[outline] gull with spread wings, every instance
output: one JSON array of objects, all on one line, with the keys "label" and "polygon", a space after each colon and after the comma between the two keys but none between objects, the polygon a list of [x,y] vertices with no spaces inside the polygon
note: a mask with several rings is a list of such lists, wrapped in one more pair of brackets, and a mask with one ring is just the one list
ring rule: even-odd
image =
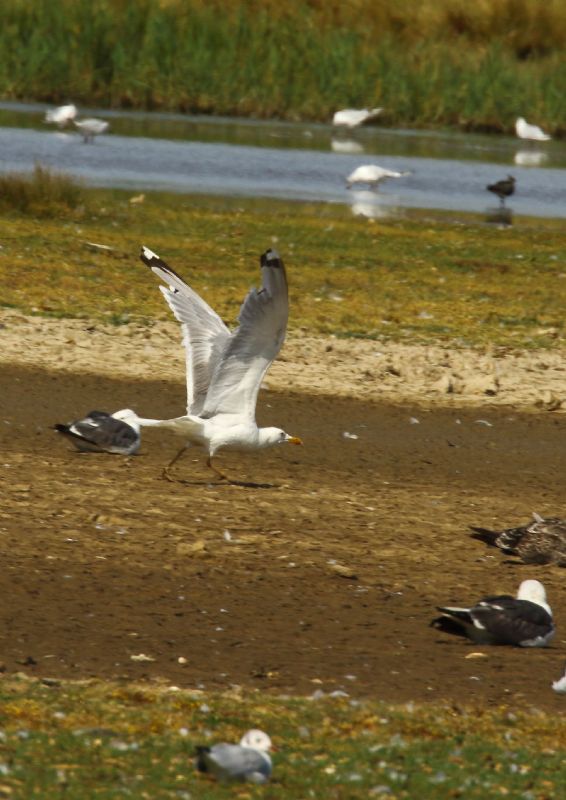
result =
[{"label": "gull with spread wings", "polygon": [[213,465],[212,458],[221,448],[242,451],[252,451],[283,443],[302,444],[300,439],[274,427],[258,428],[255,418],[256,399],[264,375],[279,352],[285,338],[288,315],[288,290],[284,265],[276,251],[270,249],[261,256],[262,288],[250,290],[243,303],[238,318],[239,326],[232,333],[208,304],[193,290],[158,256],[146,247],[142,247],[141,260],[167,285],[159,287],[175,317],[181,324],[186,355],[187,391],[187,414],[170,420],[137,419],[140,426],[156,426],[169,429],[185,438],[186,443],[164,470],[164,476],[170,479],[170,469],[190,445],[199,446],[208,451],[207,465],[222,479],[238,485]]}]

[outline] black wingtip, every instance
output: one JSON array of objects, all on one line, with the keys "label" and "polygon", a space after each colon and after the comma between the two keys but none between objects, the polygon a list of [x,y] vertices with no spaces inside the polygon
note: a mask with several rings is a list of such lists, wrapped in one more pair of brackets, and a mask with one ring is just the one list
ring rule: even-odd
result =
[{"label": "black wingtip", "polygon": [[496,546],[496,540],[498,537],[498,533],[490,530],[479,527],[470,526],[471,534],[472,537],[492,546]]},{"label": "black wingtip", "polygon": [[198,770],[205,773],[208,772],[208,766],[206,761],[205,756],[210,753],[210,747],[206,746],[196,746],[195,751],[196,759],[196,765]]},{"label": "black wingtip", "polygon": [[140,258],[147,266],[151,267],[154,262],[160,262],[161,260],[159,256],[152,251],[146,246],[142,245],[140,252]]},{"label": "black wingtip", "polygon": [[69,426],[65,424],[62,424],[58,423],[53,426],[53,430],[56,431],[60,433],[68,433],[69,431]]},{"label": "black wingtip", "polygon": [[283,268],[283,262],[278,253],[275,249],[270,248],[261,255],[260,260],[261,267],[276,267]]}]

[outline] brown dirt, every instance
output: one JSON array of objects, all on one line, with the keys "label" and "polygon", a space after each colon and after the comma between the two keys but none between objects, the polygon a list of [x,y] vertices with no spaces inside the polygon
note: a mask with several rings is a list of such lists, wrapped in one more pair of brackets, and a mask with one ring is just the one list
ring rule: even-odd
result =
[{"label": "brown dirt", "polygon": [[[259,414],[262,423],[277,424],[304,438],[305,448],[284,447],[253,456],[220,456],[225,470],[238,478],[274,482],[278,487],[264,490],[211,484],[201,453],[180,462],[175,473],[187,483],[165,483],[159,472],[178,446],[178,439],[146,429],[141,455],[134,458],[78,454],[49,428],[54,422],[70,420],[92,408],[114,409],[129,405],[145,416],[174,416],[185,406],[182,383],[79,374],[68,360],[70,347],[60,351],[61,372],[11,363],[1,364],[0,473],[2,477],[0,605],[1,656],[7,670],[62,677],[162,677],[180,686],[226,687],[233,684],[285,692],[344,689],[355,696],[370,695],[393,701],[453,699],[559,708],[564,704],[549,686],[562,672],[566,648],[566,573],[559,568],[517,565],[468,536],[467,525],[506,525],[525,521],[533,509],[545,515],[562,513],[566,459],[561,417],[545,412],[529,413],[483,404],[481,409],[395,405],[334,397],[261,392]],[[559,628],[551,649],[477,648],[428,627],[437,603],[465,603],[490,592],[513,592],[527,576],[544,580]],[[70,352],[89,362],[88,347]],[[143,652],[152,662],[132,660]],[[481,649],[486,658],[466,658]],[[360,438],[343,438],[344,430]]]}]

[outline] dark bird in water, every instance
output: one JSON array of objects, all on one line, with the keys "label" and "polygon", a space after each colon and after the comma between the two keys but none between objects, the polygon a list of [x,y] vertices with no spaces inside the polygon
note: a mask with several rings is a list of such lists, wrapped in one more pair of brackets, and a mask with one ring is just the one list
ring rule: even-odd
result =
[{"label": "dark bird in water", "polygon": [[514,194],[516,179],[510,175],[505,179],[489,185],[485,188],[499,197],[501,206],[504,206],[505,202],[505,198]]},{"label": "dark bird in water", "polygon": [[489,545],[497,547],[505,554],[516,556],[527,564],[555,564],[566,568],[566,520],[558,518],[544,518],[533,512],[533,521],[523,526],[496,531],[479,527],[471,527],[473,537],[482,541]]},{"label": "dark bird in water", "polygon": [[547,645],[555,632],[551,609],[546,601],[546,593],[543,585],[537,580],[526,580],[521,583],[516,598],[509,595],[486,597],[471,607],[437,607],[442,616],[432,621],[431,626],[447,633],[464,636],[479,644],[508,645],[527,647],[541,647]]},{"label": "dark bird in water", "polygon": [[54,429],[69,439],[81,452],[105,452],[122,455],[134,455],[140,448],[140,429],[135,412],[129,409],[123,409],[112,414],[100,411],[92,411],[83,418],[68,424],[55,424]]}]

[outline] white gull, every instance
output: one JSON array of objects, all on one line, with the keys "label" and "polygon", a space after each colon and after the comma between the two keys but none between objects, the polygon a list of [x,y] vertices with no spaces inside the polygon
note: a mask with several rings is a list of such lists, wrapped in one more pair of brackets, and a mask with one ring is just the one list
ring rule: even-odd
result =
[{"label": "white gull", "polygon": [[340,110],[334,113],[332,123],[334,126],[341,127],[354,128],[379,115],[383,109],[382,107],[371,109],[346,109]]},{"label": "white gull", "polygon": [[448,633],[466,636],[478,644],[518,645],[524,647],[541,647],[547,645],[555,632],[551,609],[546,601],[546,594],[543,584],[536,580],[525,580],[520,585],[516,598],[509,595],[486,597],[471,607],[437,607],[443,614],[431,623],[433,627]]},{"label": "white gull", "polygon": [[47,110],[45,117],[45,122],[49,123],[53,123],[63,127],[69,122],[74,120],[78,112],[77,107],[73,104],[68,104],[52,109]]},{"label": "white gull", "polygon": [[270,737],[262,731],[257,729],[251,729],[243,736],[239,744],[218,743],[212,746],[197,746],[197,767],[199,771],[212,774],[220,781],[247,781],[259,784],[267,782],[271,776],[272,768],[272,762],[269,754],[272,744]]},{"label": "white gull", "polygon": [[94,141],[94,137],[107,131],[109,127],[109,122],[95,118],[87,118],[80,120],[75,120],[74,123],[77,128],[82,135],[85,143],[92,142]]},{"label": "white gull", "polygon": [[376,189],[378,183],[386,179],[403,177],[410,174],[408,171],[402,172],[391,170],[375,165],[361,165],[354,170],[346,179],[346,185],[349,190],[354,183],[364,183]]},{"label": "white gull", "polygon": [[552,137],[548,134],[547,134],[538,126],[530,124],[523,118],[518,117],[515,124],[516,135],[521,139],[536,141],[549,141]]},{"label": "white gull", "polygon": [[191,444],[204,448],[208,455],[207,464],[221,478],[235,484],[240,482],[230,480],[212,464],[212,457],[222,448],[240,451],[253,451],[283,443],[302,444],[302,440],[275,427],[258,428],[255,418],[256,401],[261,383],[274,358],[278,355],[285,338],[288,315],[288,292],[284,264],[275,250],[268,250],[261,256],[262,288],[250,290],[241,307],[238,318],[239,326],[232,333],[212,308],[195,292],[159,256],[143,246],[140,258],[167,285],[160,288],[176,319],[181,323],[186,354],[187,413],[177,418],[162,420],[138,418],[139,425],[160,427],[171,430],[185,439],[186,443],[164,470],[164,476],[169,478],[169,470]]}]

